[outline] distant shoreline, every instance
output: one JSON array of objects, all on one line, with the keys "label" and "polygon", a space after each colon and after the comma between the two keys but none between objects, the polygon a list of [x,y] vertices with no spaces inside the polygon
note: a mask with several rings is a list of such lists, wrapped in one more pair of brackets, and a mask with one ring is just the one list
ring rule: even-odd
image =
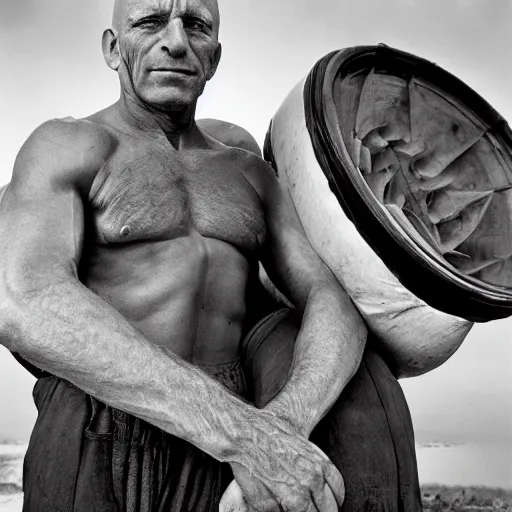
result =
[{"label": "distant shoreline", "polygon": [[422,485],[422,504],[425,512],[435,512],[443,510],[473,511],[500,510],[512,510],[512,490],[507,490],[499,488],[491,488],[480,486],[447,486],[434,484]]}]

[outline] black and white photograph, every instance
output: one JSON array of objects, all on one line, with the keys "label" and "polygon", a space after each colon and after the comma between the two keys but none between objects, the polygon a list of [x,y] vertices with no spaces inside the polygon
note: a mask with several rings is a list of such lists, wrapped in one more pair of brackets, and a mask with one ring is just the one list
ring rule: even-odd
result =
[{"label": "black and white photograph", "polygon": [[0,512],[391,512],[512,511],[512,0],[503,0],[69,0],[0,0],[0,453]]}]

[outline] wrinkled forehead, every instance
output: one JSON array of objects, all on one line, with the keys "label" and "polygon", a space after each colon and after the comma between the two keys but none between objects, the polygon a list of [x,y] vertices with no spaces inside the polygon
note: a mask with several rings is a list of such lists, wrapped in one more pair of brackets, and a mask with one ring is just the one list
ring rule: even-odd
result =
[{"label": "wrinkled forehead", "polygon": [[211,23],[217,30],[219,25],[220,20],[217,0],[115,0],[112,25],[116,28],[120,29],[125,26],[131,20],[136,19],[142,16],[154,14],[169,14],[176,15],[189,14],[198,15],[204,18]]}]

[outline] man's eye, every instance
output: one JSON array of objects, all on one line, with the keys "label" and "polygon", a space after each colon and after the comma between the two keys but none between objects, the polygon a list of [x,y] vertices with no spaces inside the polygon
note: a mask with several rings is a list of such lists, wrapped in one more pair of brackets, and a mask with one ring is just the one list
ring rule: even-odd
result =
[{"label": "man's eye", "polygon": [[200,30],[205,31],[206,29],[206,25],[202,20],[196,19],[188,19],[183,22],[185,28],[195,30]]},{"label": "man's eye", "polygon": [[136,25],[136,27],[147,28],[152,28],[157,27],[162,24],[160,19],[152,18],[148,18],[146,19],[140,20]]}]

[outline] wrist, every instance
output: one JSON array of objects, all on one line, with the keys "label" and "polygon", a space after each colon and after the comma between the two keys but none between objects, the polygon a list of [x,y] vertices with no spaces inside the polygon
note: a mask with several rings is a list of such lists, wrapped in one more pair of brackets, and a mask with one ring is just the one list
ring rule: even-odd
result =
[{"label": "wrist", "polygon": [[284,423],[292,432],[308,439],[314,427],[311,423],[300,415],[291,413],[290,408],[285,405],[280,403],[279,398],[276,398],[266,406],[262,411],[270,415],[282,424]]},{"label": "wrist", "polygon": [[264,429],[265,421],[263,411],[249,404],[239,402],[236,414],[232,415],[231,420],[227,428],[223,429],[223,437],[226,441],[222,449],[218,451],[215,457],[218,461],[234,464],[238,464],[247,467],[260,437],[259,432]]},{"label": "wrist", "polygon": [[222,454],[223,459],[217,458],[222,462],[226,462],[233,466],[240,465],[251,471],[254,460],[258,459],[261,452],[269,454],[273,452],[272,443],[276,436],[288,435],[294,437],[306,437],[300,424],[289,415],[279,413],[278,408],[273,407],[262,409],[250,408],[245,411],[244,415],[233,429],[230,436],[229,449]]}]

